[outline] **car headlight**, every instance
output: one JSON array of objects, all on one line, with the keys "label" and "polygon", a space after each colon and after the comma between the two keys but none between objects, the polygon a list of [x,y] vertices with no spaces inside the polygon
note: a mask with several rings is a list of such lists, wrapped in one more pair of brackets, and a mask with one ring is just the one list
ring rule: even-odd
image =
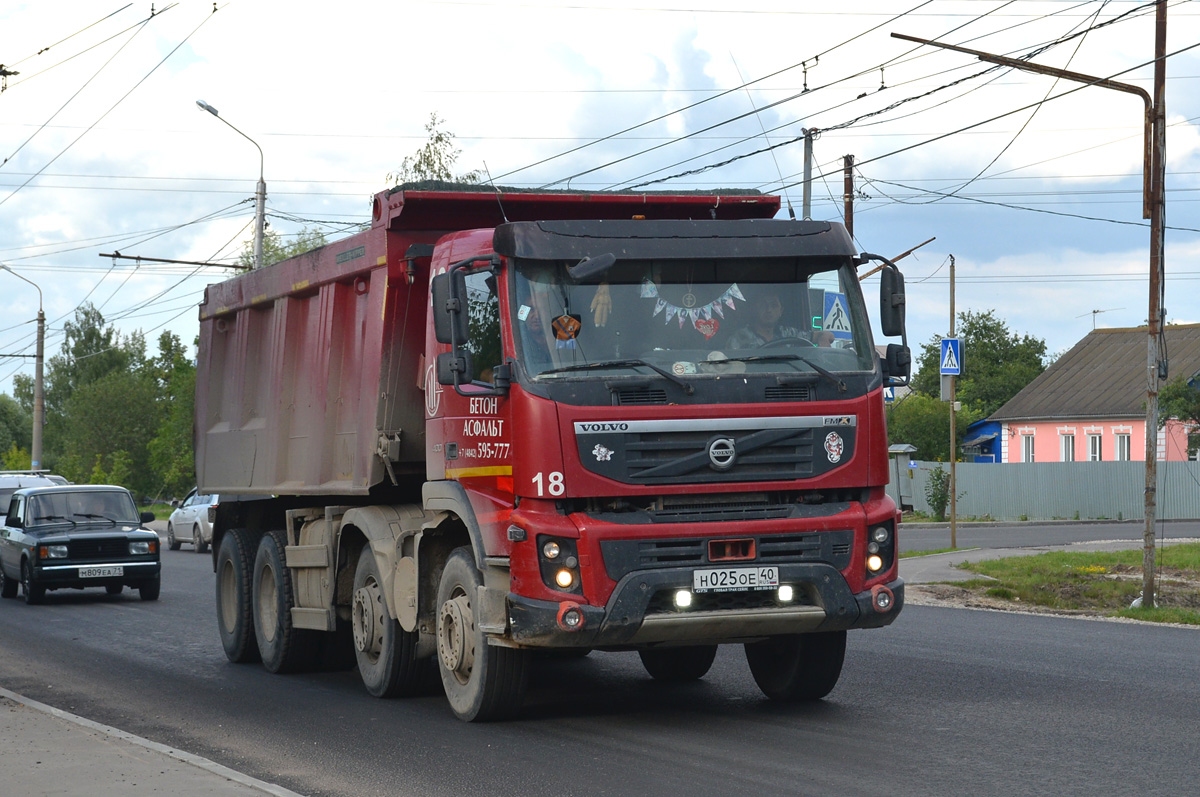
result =
[{"label": "car headlight", "polygon": [[129,553],[132,555],[147,555],[155,552],[155,543],[152,541],[131,541],[129,544]]},{"label": "car headlight", "polygon": [[66,558],[68,555],[68,549],[67,545],[48,545],[44,546],[40,546],[40,557],[44,559],[48,558],[53,559]]}]

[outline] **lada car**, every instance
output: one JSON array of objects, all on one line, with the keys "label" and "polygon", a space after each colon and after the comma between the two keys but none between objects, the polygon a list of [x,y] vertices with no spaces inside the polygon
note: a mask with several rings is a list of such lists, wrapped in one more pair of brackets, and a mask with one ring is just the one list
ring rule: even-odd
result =
[{"label": "lada car", "polygon": [[19,583],[27,604],[41,603],[49,589],[103,587],[111,595],[119,595],[125,586],[137,588],[143,601],[159,598],[161,565],[158,533],[143,526],[154,519],[153,513],[139,513],[129,491],[119,486],[95,485],[24,487],[13,492],[6,507],[7,515],[0,527],[0,594],[5,598],[16,597]]}]

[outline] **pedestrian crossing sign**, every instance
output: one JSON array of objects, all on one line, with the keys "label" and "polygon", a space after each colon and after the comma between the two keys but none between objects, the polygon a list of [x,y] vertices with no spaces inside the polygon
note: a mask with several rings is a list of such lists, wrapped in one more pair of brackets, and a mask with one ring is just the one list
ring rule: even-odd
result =
[{"label": "pedestrian crossing sign", "polygon": [[961,374],[962,363],[960,338],[943,338],[941,342],[940,355],[940,374],[944,376],[956,376]]},{"label": "pedestrian crossing sign", "polygon": [[848,305],[845,294],[831,291],[826,291],[824,301],[824,315],[821,325],[823,329],[832,333],[836,339],[852,339],[852,327],[847,309]]}]

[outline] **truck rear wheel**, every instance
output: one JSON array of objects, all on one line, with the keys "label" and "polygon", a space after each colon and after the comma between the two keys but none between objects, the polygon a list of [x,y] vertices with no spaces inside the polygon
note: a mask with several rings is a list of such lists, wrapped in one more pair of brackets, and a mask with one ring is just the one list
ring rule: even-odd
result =
[{"label": "truck rear wheel", "polygon": [[755,681],[765,695],[774,700],[783,701],[814,701],[825,697],[836,686],[843,665],[846,641],[846,631],[835,631],[791,636],[776,636],[760,642],[745,644],[746,656]]},{"label": "truck rear wheel", "polygon": [[416,656],[418,632],[405,632],[388,610],[384,596],[382,582],[372,549],[367,545],[362,550],[356,568],[352,601],[352,625],[354,648],[360,676],[368,692],[376,697],[387,698],[412,695],[419,689],[421,669]]},{"label": "truck rear wheel", "polygon": [[468,547],[459,547],[449,556],[440,580],[437,599],[437,640],[439,669],[444,690],[453,711],[461,719],[467,721],[487,721],[512,716],[520,707],[526,681],[527,651],[490,645],[474,620],[474,602],[482,580]]},{"label": "truck rear wheel", "polygon": [[[292,672],[313,667],[315,657],[316,635],[313,631],[297,629],[292,624],[291,609],[294,604],[294,595],[290,570],[286,566],[284,555],[286,540],[282,531],[275,530],[264,534],[259,543],[255,560],[252,585],[254,630],[260,655],[265,668],[272,673]],[[197,530],[193,539],[199,540],[201,533]]]},{"label": "truck rear wheel", "polygon": [[710,669],[714,661],[717,650],[717,645],[703,645],[697,646],[662,648],[639,650],[639,655],[646,670],[654,679],[666,682],[684,682],[693,681],[703,677]]},{"label": "truck rear wheel", "polygon": [[216,571],[216,599],[218,627],[223,647],[229,660],[236,663],[257,661],[260,656],[254,633],[254,621],[252,615],[252,566],[255,548],[255,535],[247,529],[230,529],[223,536],[218,553]]}]

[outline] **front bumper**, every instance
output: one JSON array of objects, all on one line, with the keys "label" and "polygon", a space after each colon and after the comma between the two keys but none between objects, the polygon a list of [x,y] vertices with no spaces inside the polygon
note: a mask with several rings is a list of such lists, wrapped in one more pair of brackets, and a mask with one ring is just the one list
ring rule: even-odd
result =
[{"label": "front bumper", "polygon": [[691,587],[692,569],[639,570],[627,575],[619,582],[606,606],[575,605],[584,620],[575,631],[567,631],[560,623],[562,602],[532,599],[508,594],[509,640],[519,645],[542,647],[619,647],[663,643],[690,644],[736,642],[768,636],[882,627],[892,623],[904,605],[904,581],[899,578],[885,585],[894,597],[890,610],[878,613],[873,606],[873,591],[853,594],[840,572],[825,563],[780,564],[780,582],[793,585],[798,599],[786,605],[699,610],[666,610],[656,595]]},{"label": "front bumper", "polygon": [[[159,576],[161,572],[161,561],[141,561],[133,562],[111,561],[68,564],[34,565],[34,579],[40,585],[50,589],[96,587],[119,583],[129,585],[134,585]],[[121,568],[121,575],[101,576],[80,576],[82,570]]]}]

